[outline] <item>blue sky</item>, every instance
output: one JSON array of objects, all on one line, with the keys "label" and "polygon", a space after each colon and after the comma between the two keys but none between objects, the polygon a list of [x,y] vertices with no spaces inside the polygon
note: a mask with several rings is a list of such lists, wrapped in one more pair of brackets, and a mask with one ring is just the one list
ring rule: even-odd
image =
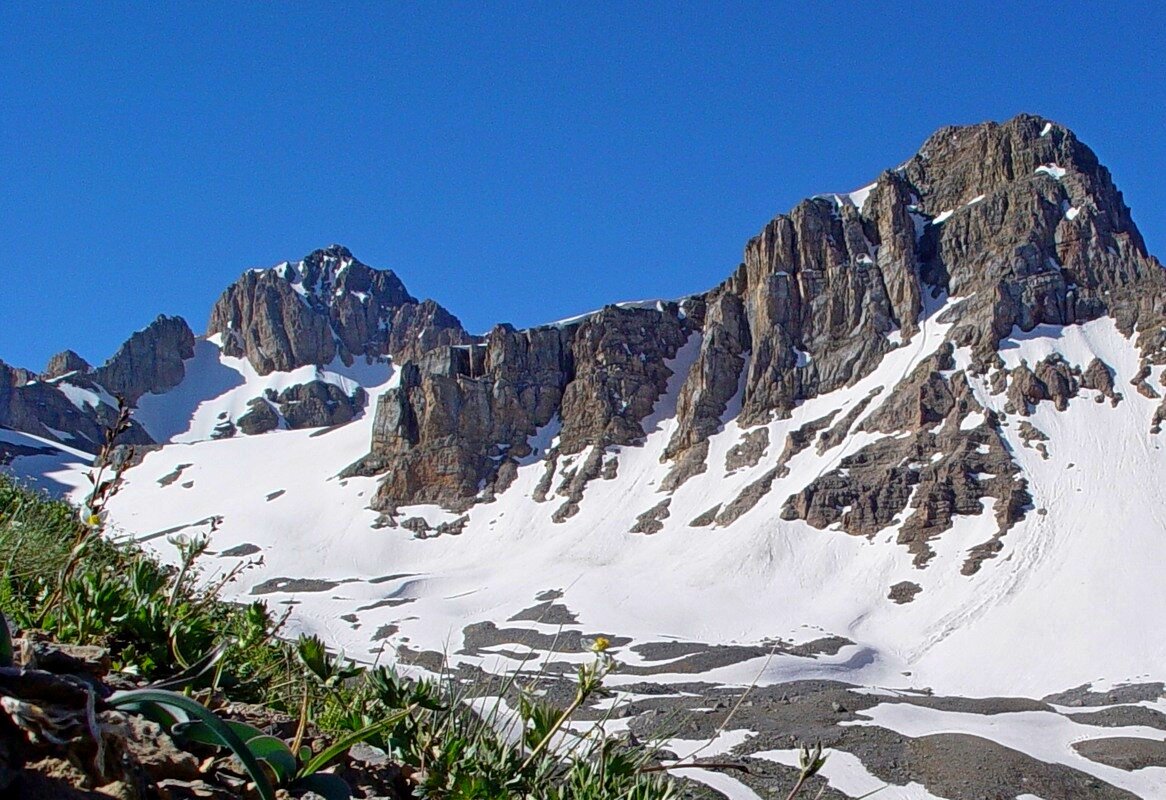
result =
[{"label": "blue sky", "polygon": [[1111,169],[1154,253],[1166,255],[1166,58],[1161,51],[1166,15],[1159,3],[1059,3],[991,4],[896,3],[892,12],[848,3],[672,4],[371,4],[117,3],[0,4],[0,245],[5,251],[0,360],[39,369],[50,354],[69,346],[96,363],[159,313],[180,314],[201,332],[215,298],[243,269],[300,257],[316,247],[339,241],[372,266],[394,268],[414,294],[437,299],[477,332],[500,320],[529,326],[625,299],[679,296],[715,285],[737,265],[746,239],[806,195],[854,189],[910,156],[931,131],[944,124],[1003,119],[1025,110],[1071,126]]}]

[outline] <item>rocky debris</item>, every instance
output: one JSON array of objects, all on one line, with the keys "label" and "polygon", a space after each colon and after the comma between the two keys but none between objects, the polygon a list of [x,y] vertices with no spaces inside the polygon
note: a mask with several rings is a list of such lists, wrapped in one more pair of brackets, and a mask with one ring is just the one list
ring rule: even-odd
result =
[{"label": "rocky debris", "polygon": [[1166,419],[1166,399],[1155,409],[1151,422],[1150,433],[1155,435],[1161,432],[1162,424]]},{"label": "rocky debris", "polygon": [[1068,400],[1076,396],[1080,387],[1080,370],[1069,365],[1062,356],[1054,353],[1038,362],[1035,372],[1035,376],[1044,386],[1049,399],[1053,401],[1058,411],[1065,411],[1068,406]]},{"label": "rocky debris", "polygon": [[1008,401],[1005,411],[1026,416],[1030,414],[1034,406],[1050,397],[1047,387],[1028,366],[1023,360],[1018,367],[1010,371],[1007,393]]},{"label": "rocky debris", "polygon": [[1081,724],[1104,727],[1120,727],[1143,726],[1166,731],[1166,715],[1155,709],[1144,706],[1120,705],[1098,710],[1066,714],[1070,719]]},{"label": "rocky debris", "polygon": [[779,467],[783,468],[792,458],[810,445],[817,434],[829,426],[838,412],[835,410],[822,417],[805,423],[797,429],[788,433],[782,452],[779,457],[778,462]]},{"label": "rocky debris", "polygon": [[532,499],[536,502],[542,503],[548,501],[548,494],[551,490],[553,483],[554,476],[557,470],[558,464],[558,452],[554,449],[547,457],[544,463],[544,468],[543,473],[532,492]]},{"label": "rocky debris", "polygon": [[935,353],[918,365],[906,379],[897,384],[884,402],[863,421],[862,430],[869,432],[896,433],[930,427],[944,420],[951,412],[955,401],[951,393],[949,384],[943,373],[954,369],[953,348],[950,342],[945,342]]},{"label": "rocky debris", "polygon": [[291,594],[309,592],[314,593],[330,591],[340,585],[339,582],[322,579],[302,578],[274,577],[253,585],[249,593],[254,596],[278,592]]},{"label": "rocky debris", "polygon": [[725,470],[731,472],[743,468],[756,466],[766,454],[770,440],[768,427],[763,426],[743,433],[739,442],[729,449],[726,455]]},{"label": "rocky debris", "polygon": [[707,471],[707,460],[709,445],[707,439],[698,442],[683,451],[677,458],[673,467],[661,482],[659,491],[663,492],[672,493],[691,478]]},{"label": "rocky debris", "polygon": [[577,513],[587,485],[593,480],[599,477],[604,459],[604,451],[598,447],[591,447],[580,463],[576,463],[574,455],[562,458],[561,481],[555,493],[567,499],[552,515],[552,520],[557,523],[563,522]]},{"label": "rocky debris", "polygon": [[890,587],[888,598],[897,604],[905,604],[911,602],[922,589],[919,584],[908,581],[900,581]]},{"label": "rocky debris", "polygon": [[409,294],[393,271],[374,269],[358,261],[345,247],[334,245],[311,253],[302,261],[244,273],[214,304],[207,335],[220,335],[224,354],[247,358],[260,374],[293,369],[300,366],[328,364],[338,357],[348,365],[357,357],[418,357],[434,347],[469,343],[472,339],[453,316],[432,301],[420,302]]},{"label": "rocky debris", "polygon": [[[730,525],[742,515],[753,508],[772,488],[774,481],[788,474],[789,470],[787,465],[790,459],[808,447],[818,433],[828,426],[837,414],[836,409],[825,416],[805,423],[798,428],[788,433],[785,445],[774,466],[757,479],[748,485],[731,501],[715,514],[715,521],[718,526]],[[708,515],[707,511],[690,524],[695,526]]]},{"label": "rocky debris", "polygon": [[706,511],[702,513],[689,522],[689,527],[706,527],[714,523],[720,511],[722,504],[718,503]]},{"label": "rocky debris", "polygon": [[238,429],[248,435],[257,435],[277,429],[280,424],[281,416],[272,402],[264,397],[254,398],[248,402],[248,411],[237,420]]},{"label": "rocky debris", "polygon": [[[1046,443],[1049,439],[1049,437],[1026,420],[1022,420],[1019,425],[1017,431],[1025,447],[1031,447],[1041,454],[1042,458],[1047,460],[1049,455]],[[1035,441],[1035,446],[1031,443]]]},{"label": "rocky debris", "polygon": [[[886,402],[893,405],[888,414],[872,414],[868,427],[895,426],[904,409],[947,409],[941,423],[915,430],[912,436],[886,436],[841,459],[837,468],[818,477],[802,490],[788,498],[782,510],[782,519],[802,519],[819,529],[836,525],[852,535],[870,536],[899,523],[897,541],[910,549],[917,567],[924,567],[934,553],[927,541],[951,527],[954,515],[980,515],[985,498],[994,498],[998,532],[990,541],[972,548],[962,571],[973,574],[985,558],[992,557],[1002,546],[999,539],[1024,514],[1031,501],[1025,483],[1002,438],[995,415],[976,404],[962,371],[947,378],[926,364],[893,392]],[[903,406],[902,400],[935,396],[943,396],[942,402]],[[972,412],[983,414],[983,421],[964,430],[963,422]],[[900,516],[909,506],[913,512],[903,520]]]},{"label": "rocky debris", "polygon": [[669,517],[669,506],[672,498],[665,498],[650,509],[640,514],[629,533],[651,534],[656,533],[663,529],[664,525],[663,521]]},{"label": "rocky debris", "polygon": [[600,477],[606,481],[615,480],[618,476],[618,472],[619,460],[618,455],[613,453],[604,460]]},{"label": "rocky debris", "polygon": [[41,379],[46,380],[62,377],[71,373],[88,373],[91,369],[91,365],[73,350],[67,349],[52,356],[41,374]]},{"label": "rocky debris", "polygon": [[261,547],[251,543],[243,543],[222,551],[218,555],[221,557],[229,557],[242,558],[257,554],[263,551]]},{"label": "rocky debris", "polygon": [[[181,800],[199,798],[230,800],[246,795],[247,776],[232,757],[215,748],[173,738],[160,725],[137,714],[112,710],[106,702],[114,688],[138,688],[142,682],[131,675],[109,672],[110,655],[104,648],[66,645],[39,639],[16,639],[16,666],[0,668],[0,794],[8,798],[121,798],[125,800]],[[342,755],[334,771],[352,788],[353,797],[403,798],[411,795],[399,768],[372,747]],[[297,720],[259,706],[231,703],[214,708],[220,718],[248,724],[289,743],[296,735]],[[308,726],[304,744],[317,753],[326,745],[312,726]]]},{"label": "rocky debris", "polygon": [[185,470],[193,466],[193,463],[181,463],[175,466],[173,471],[163,476],[157,480],[158,484],[163,487],[169,486],[178,481]]},{"label": "rocky debris", "polygon": [[759,478],[748,485],[716,515],[716,525],[721,526],[726,526],[731,524],[756,505],[770,491],[775,480],[781,476],[784,466],[778,466],[770,469]]},{"label": "rocky debris", "polygon": [[1116,685],[1107,690],[1094,691],[1090,683],[1045,696],[1042,700],[1050,704],[1074,707],[1096,707],[1145,703],[1153,703],[1166,696],[1166,685],[1162,682],[1149,682],[1145,683],[1129,683]]},{"label": "rocky debris", "polygon": [[1109,737],[1101,739],[1089,739],[1072,742],[1072,747],[1078,754],[1092,761],[1127,771],[1141,770],[1150,767],[1166,767],[1166,742],[1132,737]]},{"label": "rocky debris", "polygon": [[1161,399],[1160,393],[1151,386],[1146,379],[1151,375],[1151,365],[1143,361],[1139,370],[1130,381],[1130,384],[1135,387],[1139,394],[1149,399]]},{"label": "rocky debris", "polygon": [[439,523],[435,530],[437,535],[460,535],[470,519],[466,514],[453,520]]},{"label": "rocky debris", "polygon": [[432,530],[427,520],[422,517],[412,517],[404,520],[400,523],[400,527],[412,532],[418,538],[425,538],[425,534]]},{"label": "rocky debris", "polygon": [[[531,621],[545,624],[566,626],[578,624],[578,618],[568,607],[560,603],[555,603],[554,598],[544,599],[539,603],[521,611],[510,617],[508,621]],[[540,595],[540,599],[544,596]]]},{"label": "rocky debris", "polygon": [[186,322],[180,317],[159,316],[146,328],[133,334],[104,365],[91,371],[94,381],[114,396],[123,398],[133,405],[143,395],[149,393],[161,394],[177,386],[185,376],[184,360],[194,357],[195,337]]},{"label": "rocky debris", "polygon": [[1105,398],[1109,398],[1114,407],[1123,397],[1114,390],[1114,370],[1099,358],[1095,357],[1090,362],[1082,374],[1080,382],[1082,387],[1099,392],[1096,401],[1100,403]]}]

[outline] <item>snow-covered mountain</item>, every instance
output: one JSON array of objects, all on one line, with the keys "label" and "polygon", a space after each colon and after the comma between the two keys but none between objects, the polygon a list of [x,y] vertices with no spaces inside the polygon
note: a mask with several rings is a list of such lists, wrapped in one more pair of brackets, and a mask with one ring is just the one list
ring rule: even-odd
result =
[{"label": "snow-covered mountain", "polygon": [[[13,472],[64,492],[84,492],[83,469],[119,394],[135,405],[134,462],[110,508],[113,526],[170,556],[169,533],[209,533],[220,568],[255,560],[230,591],[293,606],[293,622],[359,658],[438,652],[492,670],[517,667],[532,650],[569,665],[584,633],[611,636],[625,666],[612,682],[645,687],[831,680],[870,687],[863,716],[831,731],[848,753],[860,726],[895,732],[899,744],[948,733],[988,738],[1032,761],[1065,769],[1028,784],[1031,797],[1092,796],[1166,797],[1165,640],[1156,621],[1166,616],[1166,515],[1159,497],[1166,478],[1161,422],[1166,416],[1166,283],[1104,166],[1067,128],[1025,114],[1005,123],[940,129],[912,159],[856,192],[813,197],[773,220],[745,247],[744,262],[717,288],[676,301],[619,304],[548,326],[471,335],[441,305],[412,297],[396,274],[367,267],[339,245],[241,277],[215,304],[207,336],[195,337],[181,320],[161,318],[96,370],[68,352],[38,375],[0,365],[0,446]],[[923,770],[910,775],[873,756],[835,763],[841,793],[876,774],[906,797],[975,797]],[[1157,744],[1154,759],[1131,771],[1076,744],[1121,736]],[[951,696],[1047,698],[1021,709],[921,702],[921,691]],[[1125,722],[1074,719],[1066,709],[1080,703],[1139,710]]]}]

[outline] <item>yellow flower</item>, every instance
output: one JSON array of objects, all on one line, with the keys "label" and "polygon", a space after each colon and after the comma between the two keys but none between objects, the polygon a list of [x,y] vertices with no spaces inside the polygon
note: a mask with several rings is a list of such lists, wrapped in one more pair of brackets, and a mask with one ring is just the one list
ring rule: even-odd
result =
[{"label": "yellow flower", "polygon": [[603,636],[597,636],[592,643],[590,649],[595,652],[605,652],[610,646],[610,642],[608,638]]}]

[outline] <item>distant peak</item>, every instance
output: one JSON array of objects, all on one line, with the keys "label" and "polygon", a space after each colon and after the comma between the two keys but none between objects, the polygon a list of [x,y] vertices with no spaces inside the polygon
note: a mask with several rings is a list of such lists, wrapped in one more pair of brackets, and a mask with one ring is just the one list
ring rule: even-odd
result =
[{"label": "distant peak", "polygon": [[305,257],[304,261],[320,261],[335,260],[348,261],[355,260],[353,255],[348,248],[340,244],[332,244],[326,247],[318,249],[313,251]]}]

